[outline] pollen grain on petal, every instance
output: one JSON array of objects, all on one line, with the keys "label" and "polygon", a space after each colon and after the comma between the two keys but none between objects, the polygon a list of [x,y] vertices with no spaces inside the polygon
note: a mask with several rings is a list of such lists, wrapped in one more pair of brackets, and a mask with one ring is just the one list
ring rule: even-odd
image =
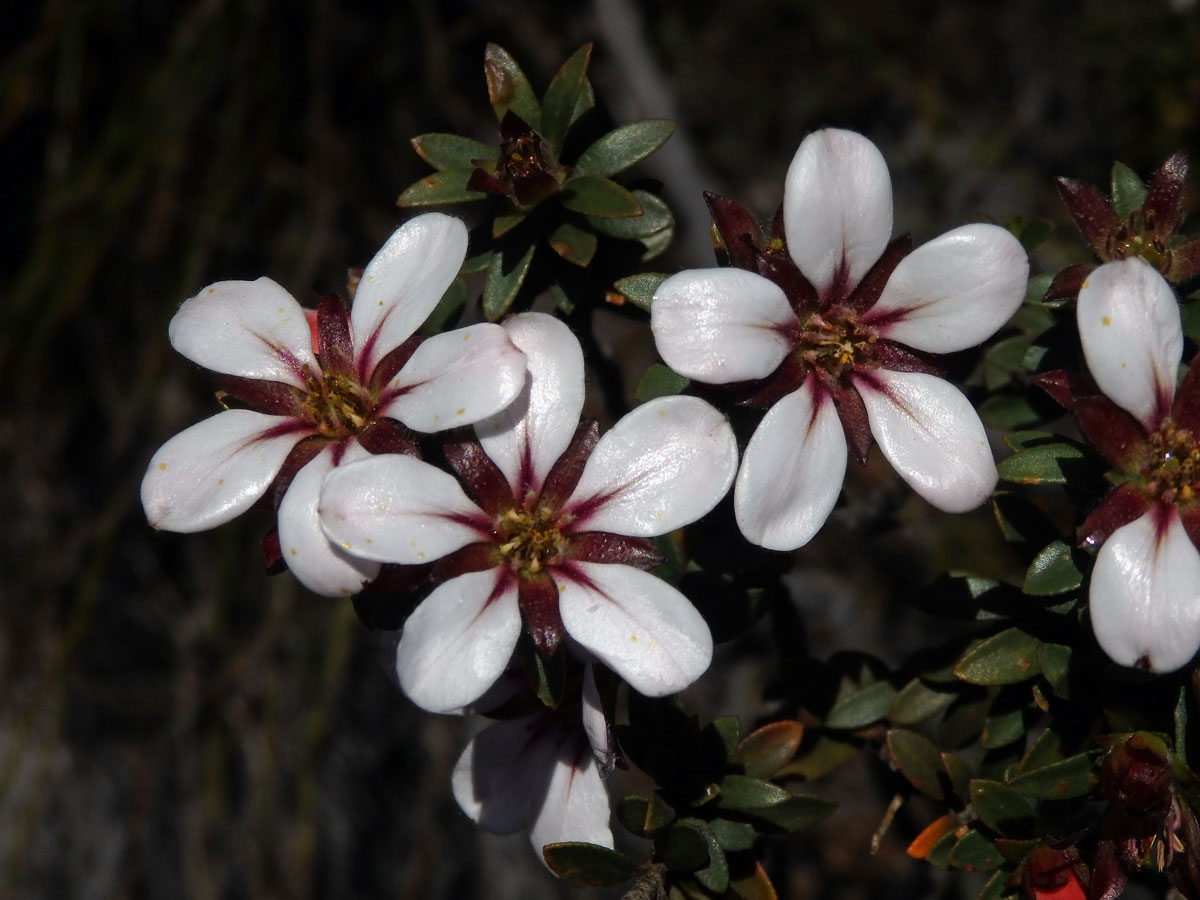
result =
[{"label": "pollen grain on petal", "polygon": [[158,470],[161,471],[166,471],[167,469],[167,464],[164,462],[160,462],[158,466]]},{"label": "pollen grain on petal", "polygon": [[1106,315],[1107,316],[1102,316],[1102,325],[1107,326],[1111,325],[1112,321],[1110,317]]}]

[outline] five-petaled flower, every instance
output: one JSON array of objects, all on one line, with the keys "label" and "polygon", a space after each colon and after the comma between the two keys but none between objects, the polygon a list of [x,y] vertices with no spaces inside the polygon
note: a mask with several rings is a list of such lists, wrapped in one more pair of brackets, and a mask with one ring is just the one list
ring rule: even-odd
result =
[{"label": "five-petaled flower", "polygon": [[1073,413],[1081,431],[1119,471],[1117,488],[1084,520],[1079,533],[1083,546],[1099,546],[1088,591],[1092,626],[1101,647],[1115,662],[1166,673],[1188,664],[1200,646],[1200,428],[1200,357],[1194,359],[1177,391],[1176,380],[1183,349],[1182,323],[1174,295],[1163,277],[1139,257],[1103,264],[1091,273],[1078,294],[1077,321],[1085,359],[1094,383],[1061,371],[1038,376],[1037,383]]},{"label": "five-petaled flower", "polygon": [[475,426],[478,441],[448,446],[447,458],[471,496],[453,476],[418,459],[398,455],[378,456],[338,468],[327,476],[318,511],[327,536],[348,552],[385,563],[416,564],[434,562],[435,589],[407,618],[395,656],[400,685],[414,702],[430,711],[452,711],[479,699],[508,665],[524,624],[542,656],[554,655],[566,636],[646,695],[663,695],[683,689],[701,675],[711,661],[712,639],[705,621],[681,593],[646,570],[662,560],[649,538],[668,533],[705,515],[727,493],[737,467],[736,443],[726,418],[701,399],[680,396],[661,398],[634,409],[600,439],[594,423],[579,424],[584,398],[584,367],[580,345],[566,326],[546,314],[528,313],[511,318],[503,326],[528,359],[527,387],[509,409]]},{"label": "five-petaled flower", "polygon": [[484,324],[442,334],[422,342],[408,339],[429,314],[460,269],[468,245],[465,226],[454,218],[434,212],[411,220],[395,232],[363,271],[351,312],[338,297],[325,297],[317,309],[317,351],[305,312],[287,291],[268,278],[214,283],[183,304],[169,325],[170,343],[185,357],[222,375],[223,393],[253,408],[229,408],[169,439],[153,456],[141,487],[142,502],[151,525],[172,531],[193,532],[217,526],[241,514],[276,485],[279,547],[284,560],[300,581],[317,593],[333,596],[353,593],[378,574],[379,564],[340,552],[322,534],[316,515],[318,492],[327,472],[338,465],[376,453],[416,453],[415,445],[400,425],[419,432],[433,432],[478,421],[508,406],[524,385],[524,357],[499,326]]},{"label": "five-petaled flower", "polygon": [[692,379],[713,384],[753,383],[746,403],[771,406],[746,448],[735,488],[735,513],[742,532],[752,543],[784,551],[806,544],[822,526],[840,494],[848,449],[863,463],[873,437],[899,474],[924,498],[944,511],[961,512],[976,507],[990,494],[998,477],[983,427],[967,397],[941,378],[921,353],[945,354],[977,345],[1005,324],[1024,298],[1029,264],[1020,243],[1005,229],[984,223],[959,227],[910,252],[907,235],[890,242],[893,200],[887,166],[877,148],[859,133],[824,129],[804,139],[787,173],[782,212],[769,242],[745,213],[723,198],[709,198],[733,268],[684,271],[663,282],[651,305],[652,328],[659,353],[672,369]]}]

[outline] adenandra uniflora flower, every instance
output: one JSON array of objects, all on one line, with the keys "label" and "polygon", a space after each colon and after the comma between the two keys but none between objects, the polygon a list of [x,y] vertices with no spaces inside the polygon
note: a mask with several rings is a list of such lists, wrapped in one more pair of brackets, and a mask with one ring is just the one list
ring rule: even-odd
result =
[{"label": "adenandra uniflora flower", "polygon": [[684,271],[669,278],[657,289],[651,306],[652,328],[659,354],[674,371],[699,382],[749,386],[748,404],[771,406],[745,449],[735,488],[735,513],[742,532],[752,543],[784,551],[806,544],[822,526],[838,498],[845,473],[847,449],[863,464],[873,437],[903,480],[939,509],[960,513],[981,504],[998,479],[982,424],[968,400],[921,355],[951,353],[983,342],[1008,320],[1024,298],[1029,264],[1020,243],[1003,228],[980,223],[957,228],[910,252],[907,235],[890,242],[893,203],[887,166],[875,145],[858,133],[829,129],[810,134],[802,143],[787,173],[782,210],[769,241],[740,207],[714,195],[708,198],[733,268]]},{"label": "adenandra uniflora flower", "polygon": [[423,433],[476,422],[508,406],[524,384],[524,358],[499,326],[483,324],[438,335],[422,342],[408,341],[458,273],[468,244],[465,226],[455,218],[433,212],[411,220],[395,232],[363,271],[351,312],[337,296],[322,299],[316,313],[316,350],[306,313],[285,290],[269,278],[214,283],[183,304],[168,326],[172,347],[191,360],[222,375],[223,393],[253,408],[230,408],[176,435],[154,454],[142,483],[141,498],[149,522],[157,528],[180,532],[201,531],[227,522],[249,508],[276,482],[279,547],[283,560],[303,584],[321,595],[352,594],[379,573],[378,563],[347,555],[331,545],[321,531],[316,514],[317,495],[326,473],[338,465],[377,453],[416,453],[416,446],[398,424]]},{"label": "adenandra uniflora flower", "polygon": [[609,801],[602,777],[611,769],[612,745],[590,666],[585,667],[582,699],[575,721],[563,722],[560,712],[544,708],[522,717],[493,724],[472,739],[456,763],[452,777],[453,794],[463,811],[485,830],[502,835],[528,828],[532,845],[539,856],[546,843],[585,842],[613,848]]},{"label": "adenandra uniflora flower", "polygon": [[406,620],[395,658],[400,685],[416,704],[436,713],[457,710],[480,697],[508,665],[524,624],[540,654],[552,656],[565,636],[617,672],[635,689],[652,697],[681,690],[701,675],[711,661],[712,641],[707,625],[689,601],[673,587],[646,571],[662,560],[648,538],[667,533],[703,516],[726,494],[737,467],[736,443],[726,418],[701,399],[676,395],[636,407],[599,440],[595,423],[579,424],[584,396],[584,366],[579,344],[567,327],[548,315],[532,313],[512,317],[503,326],[528,359],[529,375],[523,392],[509,409],[475,426],[478,441],[447,447],[448,461],[468,491],[451,475],[418,459],[397,455],[379,456],[338,468],[328,476],[320,501],[320,518],[328,537],[347,552],[380,562],[418,564],[439,561],[432,572],[439,584]]},{"label": "adenandra uniflora flower", "polygon": [[1117,488],[1087,517],[1079,530],[1083,546],[1099,546],[1089,588],[1089,605],[1093,628],[1101,648],[1117,663],[1167,673],[1188,664],[1200,646],[1200,392],[1200,357],[1194,359],[1177,391],[1176,378],[1184,346],[1177,300],[1163,277],[1139,257],[1102,265],[1089,274],[1079,293],[1076,316],[1085,359],[1094,383],[1064,372],[1046,373],[1036,382],[1072,412],[1082,433],[1118,469]]}]

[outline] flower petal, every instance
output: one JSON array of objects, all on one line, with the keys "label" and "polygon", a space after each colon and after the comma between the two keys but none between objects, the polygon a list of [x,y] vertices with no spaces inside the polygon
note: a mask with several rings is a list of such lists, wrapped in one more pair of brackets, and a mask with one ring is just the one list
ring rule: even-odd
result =
[{"label": "flower petal", "polygon": [[[379,574],[380,564],[353,556],[332,544],[321,528],[317,510],[320,491],[326,475],[334,468],[335,445],[329,445],[297,472],[283,497],[278,510],[278,531],[282,558],[292,572],[303,585],[315,593],[329,597],[346,596],[356,593]],[[346,464],[369,457],[369,453],[355,442],[351,441],[346,444],[338,464]]]},{"label": "flower petal", "polygon": [[1090,372],[1101,390],[1113,401],[1139,419],[1149,431],[1154,431],[1170,408],[1175,389],[1176,373],[1182,354],[1182,329],[1179,311],[1174,295],[1162,276],[1140,258],[1132,258],[1104,264],[1090,274],[1079,292],[1077,318],[1081,341]]},{"label": "flower petal", "polygon": [[990,224],[976,224],[959,227],[923,245],[900,261],[876,302],[861,318],[862,325],[874,325],[881,336],[926,352],[941,353],[955,352],[981,343],[1003,326],[1024,300],[1028,278],[1029,260],[1019,241],[1006,229]]},{"label": "flower petal", "polygon": [[431,562],[490,535],[485,518],[452,476],[422,461],[405,455],[387,454],[339,466],[327,475],[320,496],[319,517],[326,536],[341,548],[357,556],[382,562],[416,564]]},{"label": "flower petal", "polygon": [[612,730],[604,714],[603,703],[595,678],[594,665],[589,661],[584,667],[581,709],[581,721],[593,755],[600,769],[601,775],[609,775],[615,766],[616,756]]},{"label": "flower petal", "polygon": [[708,383],[721,384],[764,378],[776,369],[793,345],[786,332],[797,327],[797,320],[782,289],[761,275],[739,269],[688,270],[669,277],[656,291],[651,306],[651,326],[659,354],[669,367],[685,377]]},{"label": "flower petal", "polygon": [[823,525],[839,497],[847,466],[847,444],[841,422],[831,397],[820,388],[816,377],[809,377],[804,386],[780,400],[766,413],[745,450],[735,486],[734,505],[738,526],[748,541],[773,550],[792,550],[809,542]]},{"label": "flower petal", "polygon": [[1200,558],[1173,507],[1159,506],[1115,531],[1099,550],[1092,574],[1089,599],[1093,627],[1100,646],[1115,662],[1128,667],[1147,663],[1153,672],[1170,672],[1190,662],[1200,644]]},{"label": "flower petal", "polygon": [[443,713],[458,710],[482,696],[502,674],[512,655],[521,629],[516,584],[506,569],[493,569],[459,576],[443,584],[418,605],[406,621],[396,652],[396,668],[400,686],[414,703],[430,712]]},{"label": "flower petal", "polygon": [[809,134],[802,142],[786,175],[783,209],[788,250],[805,277],[813,284],[824,301],[835,288],[846,296],[881,255],[890,238],[893,220],[891,183],[885,160],[872,142],[858,133],[837,129],[826,129]]},{"label": "flower petal", "polygon": [[980,505],[990,494],[998,479],[994,461],[982,423],[968,399],[954,386],[938,377],[922,373],[902,373],[877,369],[853,377],[866,406],[872,432],[883,453],[903,479],[928,502],[947,512],[964,512]]},{"label": "flower petal", "polygon": [[223,411],[186,429],[163,445],[152,458],[141,485],[141,499],[148,521],[156,528],[178,532],[201,531],[225,523],[249,508],[269,487],[291,450],[310,431],[300,421],[241,409]]},{"label": "flower petal", "polygon": [[608,531],[623,535],[645,537],[663,534],[694,521],[710,511],[727,492],[737,469],[737,447],[733,432],[724,416],[705,401],[689,396],[669,396],[650,401],[627,414],[599,440],[564,511],[573,516],[572,531]]},{"label": "flower petal", "polygon": [[311,333],[302,308],[288,292],[269,278],[263,277],[253,281],[225,281],[212,284],[182,304],[169,326],[169,339],[175,350],[194,362],[216,372],[243,377],[279,381],[303,388],[305,367],[316,373],[318,368],[312,348]]},{"label": "flower petal", "polygon": [[555,579],[560,589],[560,612],[565,627],[572,638],[624,678],[634,689],[647,696],[661,696],[679,691],[694,682],[708,667],[712,654],[712,638],[706,622],[687,599],[670,585],[652,575],[627,566],[575,562],[568,567],[555,567]]},{"label": "flower petal", "polygon": [[564,842],[584,842],[613,848],[613,838],[609,823],[611,812],[610,802],[596,761],[583,734],[577,731],[560,745],[553,761],[551,778],[540,808],[536,812],[530,830],[530,839],[535,851],[540,855],[545,844]]},{"label": "flower petal", "polygon": [[365,268],[356,290],[351,319],[357,354],[356,361],[360,378],[365,382],[380,359],[410,336],[428,316],[457,275],[465,256],[467,245],[467,229],[459,219],[440,213],[427,213],[411,220],[396,230]]},{"label": "flower petal", "polygon": [[494,834],[508,834],[530,825],[547,792],[557,757],[553,721],[543,710],[532,714],[491,725],[475,736],[468,744],[455,765],[451,781],[454,796],[463,812],[482,828]]},{"label": "flower petal", "polygon": [[522,391],[507,408],[474,426],[485,451],[505,475],[516,496],[523,497],[527,491],[539,492],[546,476],[570,443],[578,425],[584,402],[584,360],[579,342],[567,326],[552,316],[541,313],[526,313],[510,317],[503,326],[514,344],[526,355],[527,373]]},{"label": "flower petal", "polygon": [[387,386],[387,392],[400,392],[376,414],[397,419],[414,430],[430,433],[474,423],[503,409],[517,396],[525,381],[526,358],[511,342],[503,328],[493,324],[483,323],[433,336],[423,342],[408,362]]}]

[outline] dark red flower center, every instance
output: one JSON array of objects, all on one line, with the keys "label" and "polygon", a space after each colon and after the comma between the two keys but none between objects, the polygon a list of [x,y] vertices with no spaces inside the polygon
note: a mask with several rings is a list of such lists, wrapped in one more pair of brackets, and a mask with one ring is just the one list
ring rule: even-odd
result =
[{"label": "dark red flower center", "polygon": [[373,404],[366,391],[350,376],[324,371],[320,377],[308,375],[305,380],[306,394],[301,402],[304,411],[322,436],[337,439],[348,437],[358,433],[367,424]]},{"label": "dark red flower center", "polygon": [[493,526],[496,537],[496,551],[502,563],[510,566],[515,573],[528,576],[537,574],[563,557],[566,547],[566,540],[561,530],[557,512],[547,505],[541,505],[532,510],[511,508],[496,518]]},{"label": "dark red flower center", "polygon": [[834,377],[840,377],[847,367],[869,362],[871,355],[870,348],[878,339],[873,330],[860,325],[854,312],[843,307],[835,307],[822,312],[811,314],[804,324],[794,351],[802,362],[822,370]]},{"label": "dark red flower center", "polygon": [[1155,209],[1135,209],[1126,221],[1117,226],[1106,238],[1106,260],[1118,260],[1136,256],[1140,257],[1160,272],[1168,272],[1171,262],[1171,254],[1166,245],[1172,235],[1166,234],[1158,226]]},{"label": "dark red flower center", "polygon": [[1182,502],[1192,500],[1200,491],[1200,447],[1194,434],[1189,430],[1175,427],[1168,419],[1161,429],[1149,436],[1151,458],[1145,474],[1147,487],[1153,494],[1169,500]]}]

